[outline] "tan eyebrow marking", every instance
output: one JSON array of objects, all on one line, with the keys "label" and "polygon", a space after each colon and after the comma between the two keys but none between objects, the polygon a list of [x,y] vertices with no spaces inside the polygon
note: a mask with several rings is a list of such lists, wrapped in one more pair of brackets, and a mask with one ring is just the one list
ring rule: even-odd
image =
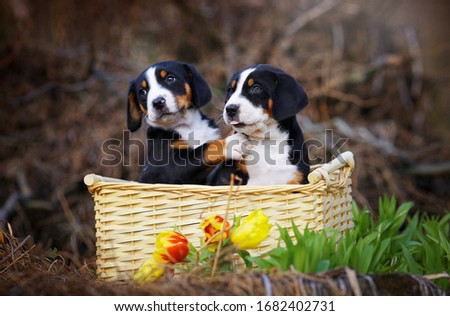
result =
[{"label": "tan eyebrow marking", "polygon": [[248,82],[248,86],[250,87],[254,84],[254,80],[253,79],[249,79]]},{"label": "tan eyebrow marking", "polygon": [[233,80],[231,83],[231,87],[234,89],[236,86],[236,80]]},{"label": "tan eyebrow marking", "polygon": [[140,108],[143,113],[146,114],[147,114],[147,111],[145,107],[140,103],[139,104]]},{"label": "tan eyebrow marking", "polygon": [[167,76],[167,72],[164,70],[163,69],[160,73],[161,77],[164,78]]},{"label": "tan eyebrow marking", "polygon": [[187,94],[183,95],[176,96],[177,103],[179,108],[185,113],[185,109],[186,110],[191,107],[192,103],[191,102],[192,96],[192,92],[191,88],[188,83],[185,83],[184,86]]},{"label": "tan eyebrow marking", "polygon": [[272,116],[273,100],[272,98],[271,98],[269,98],[268,103],[268,113],[271,118]]},{"label": "tan eyebrow marking", "polygon": [[145,89],[148,87],[147,81],[145,80],[144,79],[141,83],[141,87]]},{"label": "tan eyebrow marking", "polygon": [[270,98],[268,100],[268,105],[267,109],[264,109],[264,113],[266,113],[271,119],[273,116],[272,112],[273,108],[273,100],[274,99]]}]

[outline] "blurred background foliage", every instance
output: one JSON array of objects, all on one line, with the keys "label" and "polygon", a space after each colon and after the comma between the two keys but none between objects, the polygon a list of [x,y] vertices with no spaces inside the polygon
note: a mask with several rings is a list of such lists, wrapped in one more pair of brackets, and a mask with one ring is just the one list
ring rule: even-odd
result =
[{"label": "blurred background foliage", "polygon": [[[303,84],[310,98],[310,104],[298,117],[307,139],[319,139],[325,146],[310,149],[311,158],[317,162],[332,159],[332,147],[340,138],[347,139],[340,151],[349,150],[355,153],[357,165],[353,178],[353,196],[358,203],[374,210],[379,195],[396,195],[400,202],[415,201],[414,210],[441,215],[449,209],[450,181],[450,106],[450,37],[449,33],[450,3],[445,0],[282,0],[215,1],[211,0],[122,1],[50,0],[3,0],[0,4],[0,181],[0,218],[3,226],[8,221],[17,237],[31,235],[33,241],[45,249],[56,246],[76,263],[95,254],[93,202],[82,181],[84,175],[91,172],[126,179],[136,179],[139,172],[137,164],[139,152],[125,143],[123,151],[124,163],[117,166],[101,166],[103,141],[112,138],[121,139],[126,126],[125,109],[128,83],[150,64],[169,59],[194,63],[210,84],[213,94],[212,102],[204,111],[219,121],[224,99],[225,84],[234,71],[255,63],[269,63],[284,69]],[[324,136],[327,129],[333,131],[333,139]],[[144,139],[143,129],[132,137]]]}]

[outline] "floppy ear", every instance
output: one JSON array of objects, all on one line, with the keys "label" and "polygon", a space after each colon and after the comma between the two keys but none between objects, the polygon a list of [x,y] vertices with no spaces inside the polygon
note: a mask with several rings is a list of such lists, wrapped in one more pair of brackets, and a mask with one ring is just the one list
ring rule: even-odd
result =
[{"label": "floppy ear", "polygon": [[277,84],[275,89],[274,100],[274,105],[272,111],[272,115],[275,120],[280,121],[288,118],[293,117],[308,104],[308,98],[303,88],[292,76],[285,74],[278,74],[277,79]]},{"label": "floppy ear", "polygon": [[136,94],[135,83],[133,80],[130,84],[128,93],[127,110],[127,123],[128,129],[132,132],[133,132],[140,128],[140,127],[142,123],[142,115],[143,113],[140,108],[138,102],[137,96]]},{"label": "floppy ear", "polygon": [[209,103],[211,99],[211,92],[207,83],[194,66],[189,64],[184,64],[184,65],[189,77],[192,90],[192,101],[195,107],[199,108]]}]

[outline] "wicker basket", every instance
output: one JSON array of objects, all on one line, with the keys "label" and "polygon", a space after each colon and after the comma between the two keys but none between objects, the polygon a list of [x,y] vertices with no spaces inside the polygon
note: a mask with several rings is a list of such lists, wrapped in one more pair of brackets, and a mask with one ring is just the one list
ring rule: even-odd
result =
[{"label": "wicker basket", "polygon": [[[346,229],[353,227],[351,207],[352,202],[351,191],[351,173],[354,167],[354,161],[352,152],[345,152],[329,163],[312,167],[312,171],[308,177],[310,184],[306,185],[246,186],[240,186],[231,191],[229,186],[144,184],[99,176],[92,174],[87,175],[84,180],[93,196],[96,226],[97,270],[98,278],[105,280],[120,280],[129,279],[143,262],[151,257],[154,250],[154,244],[158,233],[164,230],[172,230],[176,225],[191,243],[198,247],[203,234],[198,224],[212,212],[224,216],[230,198],[229,221],[235,213],[244,217],[256,208],[261,208],[273,224],[277,223],[291,232],[292,219],[300,229],[307,227],[319,231],[325,228],[335,228],[342,232]],[[269,236],[253,254],[261,254],[273,248],[279,241],[279,230],[273,227]]]}]

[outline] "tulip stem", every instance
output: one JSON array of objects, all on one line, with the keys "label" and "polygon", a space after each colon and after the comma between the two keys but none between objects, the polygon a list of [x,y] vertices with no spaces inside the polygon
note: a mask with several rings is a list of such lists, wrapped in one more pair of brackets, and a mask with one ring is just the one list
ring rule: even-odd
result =
[{"label": "tulip stem", "polygon": [[[196,257],[195,266],[197,266],[199,265],[200,255],[201,251],[208,247],[209,245],[213,243],[212,241],[218,236],[223,234],[223,230],[221,230],[216,233],[209,238],[206,243],[204,243],[202,247],[196,251]],[[221,242],[223,239],[224,238],[220,238],[219,242]],[[222,226],[225,226],[225,221]]]},{"label": "tulip stem", "polygon": [[235,175],[231,173],[230,184],[230,188],[227,203],[224,219],[224,223],[222,225],[220,233],[220,237],[213,264],[212,270],[211,273],[211,279],[214,278],[218,262],[220,256],[220,252],[222,247],[223,238],[223,234],[225,229],[225,223],[227,220],[228,215],[231,201],[232,193],[233,195],[233,190],[235,179]]}]

